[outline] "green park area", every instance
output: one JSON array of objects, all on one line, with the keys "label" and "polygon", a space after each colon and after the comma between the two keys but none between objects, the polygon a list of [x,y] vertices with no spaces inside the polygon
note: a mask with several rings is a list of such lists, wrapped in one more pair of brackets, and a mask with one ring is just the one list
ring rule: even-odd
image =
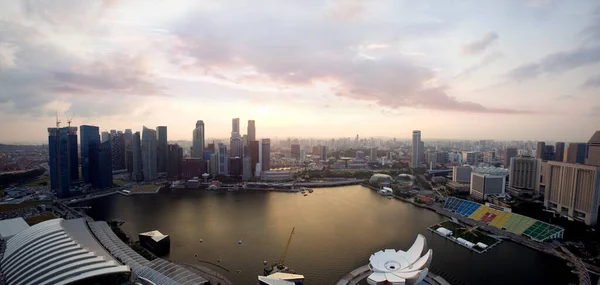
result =
[{"label": "green park area", "polygon": [[157,189],[161,187],[153,184],[148,184],[146,185],[141,185],[133,187],[130,191],[133,193],[151,193],[156,192]]},{"label": "green park area", "polygon": [[53,213],[49,212],[44,212],[40,214],[35,216],[30,217],[24,220],[30,225],[31,226],[32,226],[38,223],[48,220],[55,219],[56,217]]},{"label": "green park area", "polygon": [[113,179],[113,184],[114,184],[118,186],[122,186],[128,183],[129,183],[129,182],[122,179],[115,179],[114,181]]}]

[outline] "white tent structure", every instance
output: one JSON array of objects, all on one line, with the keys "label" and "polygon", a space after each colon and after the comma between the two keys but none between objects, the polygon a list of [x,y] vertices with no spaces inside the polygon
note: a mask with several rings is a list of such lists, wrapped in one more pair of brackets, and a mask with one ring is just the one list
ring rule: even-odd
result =
[{"label": "white tent structure", "polygon": [[426,245],[426,241],[424,236],[419,234],[415,242],[408,251],[396,251],[392,249],[388,249],[377,252],[371,255],[369,266],[372,272],[367,278],[367,282],[371,285],[389,284],[396,285],[408,285],[419,284],[426,276],[428,272],[428,267],[432,259],[432,250],[430,249],[423,255],[421,255]]}]

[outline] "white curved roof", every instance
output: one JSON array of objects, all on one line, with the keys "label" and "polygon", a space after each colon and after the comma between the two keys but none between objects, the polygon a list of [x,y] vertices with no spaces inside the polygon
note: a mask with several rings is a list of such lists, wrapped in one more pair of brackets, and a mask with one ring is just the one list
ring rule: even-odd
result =
[{"label": "white curved roof", "polygon": [[53,219],[35,225],[22,231],[14,236],[7,242],[4,257],[1,263],[1,269],[8,284],[65,284],[105,275],[127,273],[131,271],[128,266],[122,265],[112,258],[91,234],[84,219],[67,220],[59,219]]},{"label": "white curved roof", "polygon": [[408,283],[413,284],[417,284],[423,280],[427,274],[429,265],[432,259],[432,249],[428,250],[422,257],[421,254],[426,245],[425,237],[419,233],[415,242],[407,252],[388,249],[372,254],[369,260],[372,272],[367,279],[368,284],[379,284],[384,282],[388,282],[395,285]]}]

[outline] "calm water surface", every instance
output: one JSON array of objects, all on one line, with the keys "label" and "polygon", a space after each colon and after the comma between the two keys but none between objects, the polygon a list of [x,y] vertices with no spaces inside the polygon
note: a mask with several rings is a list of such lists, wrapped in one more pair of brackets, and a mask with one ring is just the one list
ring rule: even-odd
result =
[{"label": "calm water surface", "polygon": [[214,267],[236,284],[256,284],[257,276],[263,269],[262,260],[273,262],[280,259],[292,228],[296,229],[285,263],[306,277],[306,284],[333,284],[350,271],[367,263],[371,254],[384,248],[408,249],[418,233],[423,233],[434,253],[432,268],[433,272],[444,275],[453,284],[568,284],[573,276],[563,261],[511,242],[505,242],[483,254],[473,253],[428,231],[426,227],[444,220],[442,216],[400,201],[387,199],[362,186],[348,186],[332,188],[318,188],[311,194],[304,196],[298,193],[258,192],[236,193],[217,193],[200,190],[176,189],[163,191],[157,195],[144,195],[130,196],[114,195],[81,203],[92,207],[87,213],[97,220],[119,219],[125,221],[123,228],[131,237],[137,238],[137,233],[152,230],[158,230],[171,236],[171,253],[166,258],[176,261],[201,264],[196,258],[216,263],[220,258],[222,267],[228,268],[229,273]]}]

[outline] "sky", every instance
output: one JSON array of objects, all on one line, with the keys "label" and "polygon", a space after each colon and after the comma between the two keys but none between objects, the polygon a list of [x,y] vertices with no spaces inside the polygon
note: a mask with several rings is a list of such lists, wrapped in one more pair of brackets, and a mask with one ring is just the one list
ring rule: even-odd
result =
[{"label": "sky", "polygon": [[204,120],[207,137],[230,137],[232,118],[240,118],[243,134],[249,119],[256,119],[257,137],[369,137],[409,138],[415,129],[421,130],[423,139],[470,139],[587,141],[600,126],[600,5],[598,1],[519,0],[433,1],[368,0],[156,1],[54,1],[0,0],[0,143],[41,143],[47,141],[47,128],[55,125],[55,113],[66,127],[67,118],[72,117],[72,125],[97,125],[102,130],[167,126],[169,140],[190,140],[197,120]]}]

